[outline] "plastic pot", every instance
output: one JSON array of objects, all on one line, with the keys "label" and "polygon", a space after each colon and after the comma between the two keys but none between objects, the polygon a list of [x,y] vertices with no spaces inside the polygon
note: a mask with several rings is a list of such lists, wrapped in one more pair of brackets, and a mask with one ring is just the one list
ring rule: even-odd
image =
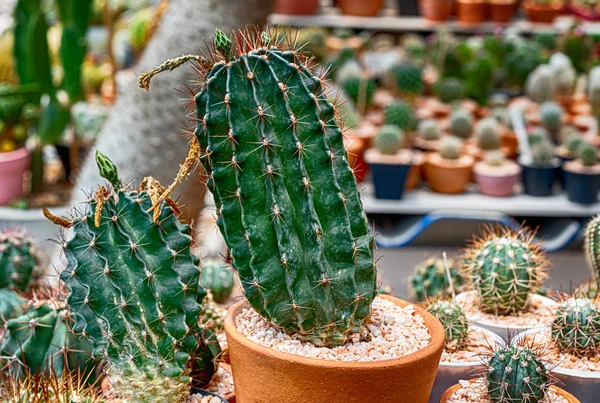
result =
[{"label": "plastic pot", "polygon": [[29,169],[31,160],[30,155],[27,149],[23,148],[9,152],[4,152],[0,153],[0,205],[4,205],[12,200],[23,197],[23,177],[25,172]]},{"label": "plastic pot", "polygon": [[411,165],[400,165],[384,164],[370,163],[370,165],[375,192],[375,197],[378,199],[401,199],[403,194],[407,177],[411,168]]},{"label": "plastic pot", "polygon": [[531,196],[542,197],[552,196],[553,188],[560,175],[560,169],[561,163],[559,159],[555,159],[551,165],[540,167],[521,163],[522,169],[522,180],[524,188],[524,193]]},{"label": "plastic pot", "polygon": [[399,14],[402,16],[419,16],[419,13],[418,0],[398,0]]},{"label": "plastic pot", "polygon": [[[557,387],[553,385],[551,388],[560,395],[566,399],[568,403],[582,403],[576,397],[564,390]],[[448,403],[455,392],[462,387],[460,384],[456,384],[444,392],[444,393],[438,402],[442,403]]]},{"label": "plastic pot", "polygon": [[384,4],[384,0],[338,0],[337,5],[341,10],[344,15],[361,16],[376,16],[379,12]]},{"label": "plastic pot", "polygon": [[524,2],[523,6],[530,21],[538,23],[553,23],[555,19],[559,16],[562,10],[563,6],[556,4],[540,4],[534,1],[529,0]]},{"label": "plastic pot", "polygon": [[457,194],[464,193],[472,178],[472,170],[474,159],[469,156],[464,156],[460,159],[455,161],[446,160],[440,157],[439,153],[431,153],[426,156],[426,160],[424,166],[424,176],[430,188],[435,192],[447,194]]},{"label": "plastic pot", "polygon": [[488,4],[490,20],[494,22],[501,23],[506,23],[510,22],[513,18],[517,10],[516,4],[516,0],[488,0]]},{"label": "plastic pot", "polygon": [[575,172],[563,169],[563,183],[567,192],[568,200],[575,203],[584,204],[595,204],[598,200],[598,193],[600,190],[600,174]]},{"label": "plastic pot", "polygon": [[[225,328],[229,349],[237,402],[242,403],[282,402],[291,403],[325,402],[330,403],[358,403],[367,402],[390,403],[406,402],[415,403],[427,403],[430,395],[441,356],[445,338],[443,326],[437,319],[420,307],[415,306],[416,313],[422,317],[432,337],[428,346],[411,354],[400,358],[370,362],[346,362],[308,358],[278,351],[252,342],[243,334],[237,330],[235,319],[247,305],[245,301],[240,301],[229,309],[225,322]],[[401,307],[409,306],[409,303],[387,295],[381,296]]]},{"label": "plastic pot", "polygon": [[480,192],[484,195],[496,197],[508,197],[513,195],[515,187],[521,177],[521,167],[512,161],[508,160],[504,163],[507,164],[514,165],[513,173],[498,175],[487,169],[485,162],[480,162],[476,163],[473,169],[475,182],[478,184]]},{"label": "plastic pot", "polygon": [[276,13],[292,15],[309,15],[316,14],[318,10],[319,4],[319,0],[276,0],[276,6],[275,11]]},{"label": "plastic pot", "polygon": [[487,15],[487,4],[486,0],[457,0],[457,16],[460,23],[469,25],[474,24],[478,24],[486,21]]},{"label": "plastic pot", "polygon": [[419,0],[419,9],[420,13],[425,19],[438,22],[445,21],[449,19],[452,11],[453,5],[451,0]]}]

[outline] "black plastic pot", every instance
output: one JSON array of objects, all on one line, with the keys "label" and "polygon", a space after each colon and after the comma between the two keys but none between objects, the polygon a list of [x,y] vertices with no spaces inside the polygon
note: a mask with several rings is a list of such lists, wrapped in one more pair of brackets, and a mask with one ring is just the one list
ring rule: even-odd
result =
[{"label": "black plastic pot", "polygon": [[581,204],[595,204],[598,200],[598,193],[600,190],[600,174],[579,173],[566,170],[563,170],[563,176],[564,186],[567,192],[569,201]]},{"label": "black plastic pot", "polygon": [[375,192],[376,199],[401,199],[403,194],[404,189],[407,176],[412,165],[376,164],[372,163],[370,164]]},{"label": "black plastic pot", "polygon": [[398,0],[399,14],[402,16],[419,16],[418,1],[419,0]]},{"label": "black plastic pot", "polygon": [[221,399],[222,403],[227,403],[227,400],[218,395],[207,391],[202,389],[196,388],[192,388],[191,390],[191,394],[199,394],[202,396],[209,396],[216,397],[220,399]]},{"label": "black plastic pot", "polygon": [[550,166],[540,167],[521,163],[522,169],[522,180],[524,187],[524,193],[531,196],[542,197],[551,196],[554,185],[559,178],[561,165],[560,160],[556,159]]}]

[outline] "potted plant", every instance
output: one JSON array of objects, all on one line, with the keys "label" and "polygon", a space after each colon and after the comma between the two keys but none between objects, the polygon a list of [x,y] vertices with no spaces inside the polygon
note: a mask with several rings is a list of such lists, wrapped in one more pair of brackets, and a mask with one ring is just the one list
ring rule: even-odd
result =
[{"label": "potted plant", "polygon": [[[343,146],[342,133],[336,122],[334,106],[322,95],[322,81],[307,69],[302,56],[280,48],[269,33],[249,29],[234,32],[232,38],[217,30],[211,59],[191,55],[188,59],[198,60],[209,78],[195,97],[193,108],[202,124],[191,144],[189,164],[184,164],[174,185],[185,178],[201,154],[211,158],[200,158],[210,176],[209,185],[216,202],[220,225],[247,298],[230,307],[225,324],[237,399],[244,401],[262,400],[272,402],[377,400],[427,402],[443,348],[444,332],[440,323],[424,310],[389,296],[377,297],[377,275],[374,262],[374,241]],[[385,343],[384,333],[369,330],[379,327],[384,316],[387,324],[394,322],[410,337]],[[167,61],[163,66],[141,77],[140,84],[146,88],[154,75],[185,62],[184,58]],[[366,343],[388,345],[349,354],[347,346]],[[229,107],[218,106],[213,94],[228,92]],[[249,59],[264,65],[264,70],[253,70],[247,63]],[[222,130],[228,126],[232,139],[223,141]],[[397,338],[386,331],[389,340]],[[294,64],[286,60],[293,56]]]},{"label": "potted plant", "polygon": [[411,108],[407,103],[398,100],[389,104],[384,111],[384,116],[385,124],[390,125],[395,125],[407,133],[415,130],[418,121]]},{"label": "potted plant", "polygon": [[559,134],[563,123],[563,111],[562,107],[555,102],[550,101],[542,104],[540,108],[540,116],[541,122],[543,126],[548,132],[556,143],[560,142]]},{"label": "potted plant", "polygon": [[[429,257],[424,261],[417,265],[414,270],[408,281],[409,287],[409,294],[412,301],[423,302],[434,299],[443,299],[451,296],[453,292],[462,292],[466,286],[466,279],[463,272],[461,264],[455,259],[447,259],[448,270],[443,259],[435,257]],[[448,278],[448,272],[451,274],[452,287]]]},{"label": "potted plant", "polygon": [[343,85],[344,92],[352,99],[355,106],[361,114],[365,114],[367,110],[371,105],[374,93],[377,87],[376,82],[374,79],[362,77],[353,77],[346,80]]},{"label": "potted plant", "polygon": [[597,21],[600,17],[600,2],[597,0],[573,0],[569,2],[569,10],[574,14],[583,19],[593,21]]},{"label": "potted plant", "polygon": [[309,15],[316,14],[318,10],[319,6],[319,0],[276,0],[275,13],[294,15]]},{"label": "potted plant", "polygon": [[470,138],[473,132],[473,118],[472,114],[465,109],[461,108],[453,111],[450,117],[450,134],[464,140],[466,140]]},{"label": "potted plant", "polygon": [[371,0],[367,1],[359,0],[337,0],[337,5],[341,10],[344,15],[361,16],[376,16],[379,12],[384,4],[384,0]]},{"label": "potted plant", "polygon": [[518,9],[518,5],[517,0],[487,0],[490,18],[491,21],[499,23],[506,23],[510,22],[513,18],[515,14]]},{"label": "potted plant", "polygon": [[563,163],[563,178],[569,201],[581,204],[592,204],[598,202],[598,193],[600,190],[600,165],[598,162],[598,152],[596,148],[588,144],[583,144],[578,150],[578,158],[571,161],[567,161]]},{"label": "potted plant", "polygon": [[542,140],[539,142],[531,145],[531,160],[525,160],[522,156],[519,161],[522,168],[522,180],[524,188],[524,193],[531,196],[542,197],[552,196],[554,186],[559,177],[560,173],[561,161],[553,155],[553,147],[548,140]]},{"label": "potted plant", "polygon": [[488,5],[486,0],[456,0],[457,8],[457,16],[459,23],[465,24],[467,25],[478,24],[486,21],[487,15],[487,7]]},{"label": "potted plant", "polygon": [[586,142],[583,136],[575,129],[571,130],[563,130],[563,134],[561,135],[563,138],[562,144],[554,148],[554,154],[564,162],[573,160],[577,158],[577,152]]},{"label": "potted plant", "polygon": [[462,257],[472,285],[472,290],[458,295],[456,300],[463,308],[472,323],[497,333],[505,340],[514,335],[525,330],[546,325],[552,321],[556,305],[553,301],[536,293],[541,289],[549,265],[541,248],[532,242],[533,233],[525,228],[517,231],[499,226],[494,229],[490,229],[481,237],[474,238]]},{"label": "potted plant", "polygon": [[395,89],[401,98],[405,99],[409,104],[414,105],[416,97],[420,96],[424,90],[424,85],[421,68],[409,63],[403,63],[397,65],[392,68],[391,73],[394,79]]},{"label": "potted plant", "polygon": [[406,139],[404,133],[399,127],[391,125],[386,125],[381,128],[374,139],[374,147],[365,152],[365,160],[369,165],[371,169],[376,198],[381,199],[401,199],[405,186],[406,179],[412,164],[412,151],[405,149]]},{"label": "potted plant", "polygon": [[600,253],[598,252],[599,248],[600,232],[600,216],[596,216],[589,221],[586,228],[584,242],[584,251],[587,264],[591,271],[592,279],[585,288],[587,288],[585,295],[591,298],[595,298],[599,296],[598,291],[600,288]]},{"label": "potted plant", "polygon": [[453,0],[419,0],[419,10],[421,15],[426,19],[433,22],[440,22],[445,21],[449,19],[452,12],[453,6]]},{"label": "potted plant", "polygon": [[557,18],[564,7],[564,1],[560,0],[524,0],[523,6],[530,21],[537,23],[551,23]]},{"label": "potted plant", "polygon": [[483,160],[476,163],[473,168],[475,183],[479,186],[479,190],[482,194],[495,197],[508,197],[514,195],[514,190],[521,176],[521,167],[514,161],[506,158],[505,153],[498,149],[486,152]]},{"label": "potted plant", "polygon": [[440,127],[436,119],[427,119],[420,122],[418,128],[418,136],[414,137],[413,143],[415,147],[421,150],[428,151],[436,151],[439,147],[439,142],[442,135]]},{"label": "potted plant", "polygon": [[438,98],[442,103],[451,105],[452,106],[459,105],[463,99],[465,95],[465,88],[464,83],[461,79],[454,77],[447,78],[443,78],[437,81],[434,86],[434,91]]},{"label": "potted plant", "polygon": [[456,194],[464,193],[468,184],[471,182],[474,159],[470,156],[462,154],[462,141],[458,138],[454,136],[445,136],[440,141],[439,151],[425,155],[424,175],[429,186],[432,190],[439,193]]}]

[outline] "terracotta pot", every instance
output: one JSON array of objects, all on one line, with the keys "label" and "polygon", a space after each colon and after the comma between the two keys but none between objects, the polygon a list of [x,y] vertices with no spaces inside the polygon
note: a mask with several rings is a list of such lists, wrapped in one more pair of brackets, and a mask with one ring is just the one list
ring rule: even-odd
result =
[{"label": "terracotta pot", "polygon": [[486,21],[487,13],[487,4],[486,0],[457,0],[457,15],[459,23],[470,25],[473,24],[478,24]]},{"label": "terracotta pot", "polygon": [[506,23],[510,22],[513,18],[517,10],[515,0],[488,0],[488,5],[490,20],[499,23]]},{"label": "terracotta pot", "polygon": [[384,3],[384,0],[338,0],[338,6],[344,15],[361,16],[374,16],[378,15]]},{"label": "terracotta pot", "polygon": [[421,185],[422,179],[422,173],[424,162],[424,155],[421,154],[413,159],[413,164],[410,169],[406,181],[405,186],[405,190],[413,190],[417,188]]},{"label": "terracotta pot", "polygon": [[13,151],[0,153],[0,205],[6,204],[12,200],[17,199],[22,197],[24,193],[23,188],[23,175],[29,168],[31,159],[29,152],[24,148]]},{"label": "terracotta pot", "polygon": [[464,156],[460,159],[455,161],[444,160],[438,153],[430,153],[426,158],[424,166],[424,175],[430,188],[435,192],[447,194],[457,194],[464,193],[472,178],[472,168],[475,160],[469,156]]},{"label": "terracotta pot", "polygon": [[512,158],[516,157],[519,144],[518,139],[514,131],[508,130],[502,130],[501,140],[502,148],[507,150],[506,151],[507,156]]},{"label": "terracotta pot", "polygon": [[276,6],[275,11],[276,13],[292,15],[311,15],[317,13],[319,4],[319,0],[276,0]]},{"label": "terracotta pot", "polygon": [[445,21],[449,19],[451,14],[453,5],[451,0],[419,0],[419,10],[421,15],[426,19],[430,21]]},{"label": "terracotta pot", "polygon": [[[313,359],[281,352],[254,343],[236,329],[235,317],[248,305],[242,300],[230,308],[225,321],[225,327],[231,358],[231,363],[234,379],[237,403],[263,403],[267,402],[288,403],[342,403],[383,402],[396,403],[400,402],[427,403],[430,395],[444,345],[444,331],[440,322],[420,307],[415,306],[416,312],[422,317],[432,336],[430,343],[426,348],[401,358],[372,362],[344,362]],[[404,308],[410,303],[386,295],[381,296]]]},{"label": "terracotta pot", "polygon": [[[552,389],[567,400],[568,403],[582,403],[578,399],[571,394],[562,389],[555,386],[551,386]],[[449,402],[452,396],[456,391],[462,387],[460,384],[456,384],[444,392],[444,393],[440,399],[440,403],[445,403]]]},{"label": "terracotta pot", "polygon": [[552,4],[540,4],[531,0],[527,0],[523,5],[529,20],[533,22],[542,23],[552,23],[559,15],[564,5],[556,3]]}]

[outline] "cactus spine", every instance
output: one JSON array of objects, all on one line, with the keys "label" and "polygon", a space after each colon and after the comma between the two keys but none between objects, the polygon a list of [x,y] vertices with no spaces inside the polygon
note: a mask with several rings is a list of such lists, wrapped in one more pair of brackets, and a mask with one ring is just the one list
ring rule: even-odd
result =
[{"label": "cactus spine", "polygon": [[483,238],[474,240],[472,245],[465,253],[466,269],[473,284],[479,295],[481,309],[499,315],[516,313],[525,309],[530,294],[537,292],[546,276],[545,271],[547,264],[543,251],[536,245],[532,243],[533,234],[524,229],[517,232],[499,226],[496,230],[490,230]]},{"label": "cactus spine", "polygon": [[0,233],[0,289],[7,289],[21,291],[29,291],[36,281],[44,275],[43,271],[40,266],[40,258],[31,239],[23,232],[15,230],[9,230]]},{"label": "cactus spine", "polygon": [[600,216],[595,216],[588,224],[585,231],[584,250],[586,261],[592,273],[593,278],[597,284],[597,288],[600,289]]},{"label": "cactus spine", "polygon": [[107,157],[98,152],[97,159],[101,174],[112,184],[113,192],[101,185],[85,211],[70,220],[45,214],[54,222],[64,227],[71,227],[74,234],[70,240],[60,241],[66,256],[67,266],[59,275],[69,291],[68,302],[75,316],[74,331],[92,341],[94,357],[106,359],[113,387],[119,395],[128,401],[156,403],[161,402],[185,402],[190,388],[190,363],[205,363],[197,383],[208,383],[214,371],[213,355],[219,351],[202,336],[198,320],[205,291],[199,284],[199,259],[191,253],[191,238],[188,234],[189,226],[180,224],[175,215],[178,211],[177,205],[169,198],[161,202],[162,186],[151,177],[144,178],[138,191],[130,191],[121,187],[117,169]]},{"label": "cactus spine", "polygon": [[600,349],[600,309],[590,300],[586,298],[578,298],[574,297],[567,299],[560,304],[556,312],[556,317],[553,322],[551,329],[552,339],[561,351],[580,357],[589,355],[593,356],[597,354]]},{"label": "cactus spine", "polygon": [[467,338],[469,332],[468,319],[460,306],[452,302],[446,301],[436,301],[427,306],[427,311],[436,317],[443,324],[446,337],[446,350],[454,350],[461,346]]},{"label": "cactus spine", "polygon": [[203,264],[200,281],[202,286],[211,293],[214,302],[219,303],[225,303],[229,298],[233,290],[234,284],[234,274],[232,269],[225,264],[222,260],[214,258],[210,258],[203,261]]},{"label": "cactus spine", "polygon": [[[427,299],[444,298],[451,296],[452,292],[443,259],[431,257],[420,264],[416,266],[413,274],[409,279],[411,299],[420,302],[426,301]],[[448,264],[451,278],[455,293],[459,293],[463,291],[465,283],[465,279],[462,272],[462,268],[456,260],[452,259],[448,259]]]}]

